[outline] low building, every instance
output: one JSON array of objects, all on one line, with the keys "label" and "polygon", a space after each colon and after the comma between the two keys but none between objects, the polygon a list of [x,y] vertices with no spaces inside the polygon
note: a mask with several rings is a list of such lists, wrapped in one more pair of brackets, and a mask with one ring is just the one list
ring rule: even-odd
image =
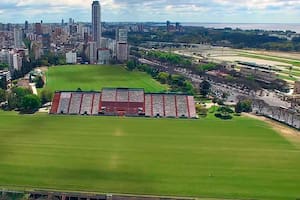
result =
[{"label": "low building", "polygon": [[98,64],[109,64],[109,63],[111,59],[111,54],[109,49],[107,48],[100,48],[102,49],[98,49]]},{"label": "low building", "polygon": [[67,52],[66,55],[66,63],[69,64],[76,64],[77,62],[77,53],[75,52],[69,51],[71,52]]}]

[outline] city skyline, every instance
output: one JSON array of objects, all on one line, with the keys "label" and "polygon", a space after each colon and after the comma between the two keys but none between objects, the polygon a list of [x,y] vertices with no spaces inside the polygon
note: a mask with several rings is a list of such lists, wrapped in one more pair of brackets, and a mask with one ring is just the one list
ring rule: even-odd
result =
[{"label": "city skyline", "polygon": [[[116,22],[135,22],[153,21],[162,22],[167,20],[183,22],[208,22],[231,23],[297,23],[300,16],[299,7],[300,9],[300,1],[296,0],[234,0],[205,0],[201,1],[187,0],[168,1],[166,0],[154,0],[150,2],[145,0],[101,0],[103,21]],[[90,22],[91,5],[92,1],[78,0],[54,1],[46,0],[41,1],[33,0],[2,0],[0,3],[0,23],[24,23],[25,19],[31,22],[36,22],[42,20],[46,23],[58,22],[62,19],[74,18],[75,21]]]}]

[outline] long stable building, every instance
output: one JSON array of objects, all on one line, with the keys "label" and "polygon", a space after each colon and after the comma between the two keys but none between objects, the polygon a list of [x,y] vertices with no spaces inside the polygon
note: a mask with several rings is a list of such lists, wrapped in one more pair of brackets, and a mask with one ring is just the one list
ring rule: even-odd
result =
[{"label": "long stable building", "polygon": [[196,114],[194,98],[193,96],[179,94],[145,93],[143,89],[113,88],[106,88],[101,91],[103,92],[60,91],[56,92],[54,96],[51,109],[50,114],[82,115],[97,115],[120,116],[135,116],[158,117],[187,118],[195,118]]}]

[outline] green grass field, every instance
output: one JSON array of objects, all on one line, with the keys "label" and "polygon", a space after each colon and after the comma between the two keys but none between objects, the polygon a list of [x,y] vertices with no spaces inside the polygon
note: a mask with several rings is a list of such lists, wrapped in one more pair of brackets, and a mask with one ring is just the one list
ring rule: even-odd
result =
[{"label": "green grass field", "polygon": [[0,186],[6,188],[36,188],[117,193],[145,194],[245,199],[295,199],[300,198],[300,145],[290,142],[275,132],[266,123],[243,117],[236,117],[231,121],[222,121],[212,117],[200,120],[185,120],[163,119],[96,117],[68,116],[51,116],[44,114],[28,116],[22,116],[9,112],[0,112],[1,129],[0,134]]},{"label": "green grass field", "polygon": [[48,69],[47,76],[47,87],[53,91],[58,90],[75,90],[78,88],[89,91],[90,90],[94,90],[98,91],[105,87],[117,87],[140,88],[144,88],[148,92],[161,92],[166,90],[169,88],[165,85],[162,85],[158,82],[151,78],[148,74],[140,72],[131,72],[127,71],[124,67],[117,65],[113,66],[81,65],[74,65],[70,66],[62,66],[52,67]]}]

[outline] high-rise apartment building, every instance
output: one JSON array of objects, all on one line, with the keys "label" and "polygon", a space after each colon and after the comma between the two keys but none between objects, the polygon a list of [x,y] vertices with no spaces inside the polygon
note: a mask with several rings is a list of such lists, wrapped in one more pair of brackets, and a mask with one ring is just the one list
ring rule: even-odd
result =
[{"label": "high-rise apartment building", "polygon": [[26,19],[24,29],[27,34],[29,27],[28,21]]},{"label": "high-rise apartment building", "polygon": [[128,60],[128,55],[129,53],[128,48],[128,44],[125,42],[126,43],[122,42],[117,42],[117,60],[120,62],[124,62]]},{"label": "high-rise apartment building", "polygon": [[127,43],[128,35],[128,33],[127,29],[117,29],[116,34],[116,40],[119,42]]},{"label": "high-rise apartment building", "polygon": [[121,62],[124,62],[128,60],[128,52],[129,54],[128,47],[127,39],[128,37],[128,33],[127,29],[117,29],[116,33],[117,49],[117,60]]},{"label": "high-rise apartment building", "polygon": [[35,26],[35,33],[38,35],[42,35],[43,33],[42,24],[40,23],[36,23]]},{"label": "high-rise apartment building", "polygon": [[15,28],[14,31],[14,47],[17,48],[21,48],[23,45],[23,33],[21,29],[19,28]]},{"label": "high-rise apartment building", "polygon": [[93,40],[96,44],[96,47],[99,48],[101,47],[101,7],[99,1],[93,1],[92,6],[92,34]]}]

